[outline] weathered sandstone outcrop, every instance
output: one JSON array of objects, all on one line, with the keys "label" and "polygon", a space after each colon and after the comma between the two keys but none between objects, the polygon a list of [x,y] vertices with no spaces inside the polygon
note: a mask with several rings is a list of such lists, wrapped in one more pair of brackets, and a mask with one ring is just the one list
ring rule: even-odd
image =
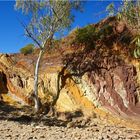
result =
[{"label": "weathered sandstone outcrop", "polygon": [[[81,110],[85,115],[92,116],[93,112],[98,114],[100,116],[105,118],[109,121],[117,123],[121,123],[128,126],[133,127],[133,126],[138,128],[140,123],[139,119],[140,115],[140,98],[139,94],[140,80],[139,71],[140,73],[140,68],[139,61],[131,58],[127,53],[128,49],[125,44],[121,43],[115,43],[114,39],[119,38],[117,33],[111,38],[106,39],[104,43],[95,49],[90,51],[85,52],[81,51],[66,53],[62,57],[60,53],[57,54],[57,56],[54,55],[46,57],[46,54],[42,60],[40,65],[39,82],[38,84],[39,88],[39,96],[43,104],[47,103],[55,105],[55,109],[59,112],[73,112],[79,110]],[[5,95],[10,95],[12,100],[17,100],[23,104],[32,105],[31,94],[33,90],[33,85],[34,79],[33,75],[36,56],[32,55],[26,56],[19,54],[8,55],[6,54],[0,54],[0,94],[6,102]],[[109,43],[108,45],[107,40]]]}]

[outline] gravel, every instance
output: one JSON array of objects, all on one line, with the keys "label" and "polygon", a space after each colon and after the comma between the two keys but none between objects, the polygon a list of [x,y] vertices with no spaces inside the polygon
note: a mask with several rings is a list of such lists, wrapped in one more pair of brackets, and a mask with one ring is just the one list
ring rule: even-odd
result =
[{"label": "gravel", "polygon": [[1,120],[0,123],[0,140],[61,140],[59,139],[64,140],[140,140],[140,132],[136,131],[123,127],[118,127],[111,125],[106,125],[101,123],[100,120],[96,119],[92,119],[85,125],[84,123],[84,126],[72,126],[68,125],[64,126],[56,126],[55,124],[51,126],[47,124],[40,122],[36,122],[26,123],[14,121],[6,120]]},{"label": "gravel", "polygon": [[109,124],[105,121],[101,120],[97,117],[91,118],[87,118],[82,116],[80,117],[71,118],[70,120],[61,119],[61,121],[59,117],[54,117],[43,114],[38,116],[32,115],[31,111],[29,107],[20,109],[9,106],[2,103],[0,105],[0,140],[140,140],[140,131],[132,130],[128,128],[116,126],[111,124]]}]

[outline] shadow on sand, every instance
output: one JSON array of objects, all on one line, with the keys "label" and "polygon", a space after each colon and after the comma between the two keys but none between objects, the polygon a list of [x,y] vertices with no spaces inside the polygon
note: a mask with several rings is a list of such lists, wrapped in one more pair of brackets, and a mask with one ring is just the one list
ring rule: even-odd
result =
[{"label": "shadow on sand", "polygon": [[[20,124],[30,125],[32,124],[37,125],[54,126],[63,127],[67,127],[68,123],[72,122],[70,121],[72,120],[60,120],[56,117],[52,116],[48,116],[47,114],[33,114],[32,112],[32,108],[26,106],[22,108],[18,108],[5,104],[7,103],[1,102],[0,103],[0,120],[4,120],[18,122]],[[78,124],[79,125],[77,125],[75,124],[76,127],[84,127]]]}]

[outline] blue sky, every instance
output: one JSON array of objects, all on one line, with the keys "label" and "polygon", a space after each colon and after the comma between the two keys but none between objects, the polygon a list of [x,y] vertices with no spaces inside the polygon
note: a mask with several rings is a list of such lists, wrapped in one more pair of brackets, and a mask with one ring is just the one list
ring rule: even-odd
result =
[{"label": "blue sky", "polygon": [[[26,19],[26,18],[20,11],[16,11],[14,10],[14,6],[15,2],[13,1],[0,1],[0,53],[14,53],[19,52],[20,48],[24,47],[27,44],[32,42],[31,40],[24,36],[24,30],[18,20],[18,18],[21,20],[25,21]],[[72,23],[72,28],[78,27],[82,27],[88,24],[100,22],[99,21],[102,19],[106,17],[106,13],[104,12],[106,8],[107,5],[113,1],[110,0],[106,1],[100,0],[96,0],[98,1],[87,1],[84,5],[84,12],[82,13],[78,12],[74,12],[75,18],[75,20],[73,24]],[[118,6],[120,2],[119,1],[115,1],[115,5]]]}]

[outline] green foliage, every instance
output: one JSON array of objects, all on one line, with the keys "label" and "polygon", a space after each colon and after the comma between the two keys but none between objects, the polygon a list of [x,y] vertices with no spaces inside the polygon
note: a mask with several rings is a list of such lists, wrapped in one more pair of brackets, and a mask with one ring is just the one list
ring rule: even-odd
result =
[{"label": "green foliage", "polygon": [[97,40],[98,36],[97,35],[97,29],[91,25],[89,25],[83,28],[80,28],[76,30],[76,35],[75,42],[79,44],[83,44],[87,46],[88,47],[94,47],[95,45],[94,46],[94,41]]},{"label": "green foliage", "polygon": [[135,36],[131,43],[135,43],[136,46],[140,48],[140,35],[136,35],[138,36]]},{"label": "green foliage", "polygon": [[24,47],[20,49],[20,52],[25,55],[30,54],[34,51],[34,45],[33,44],[29,44]]},{"label": "green foliage", "polygon": [[65,30],[69,28],[74,19],[73,12],[72,14],[72,9],[81,10],[81,3],[79,0],[75,1],[65,0],[48,0],[46,1],[30,0],[25,1],[21,0],[16,0],[15,8],[18,10],[21,9],[24,14],[28,14],[32,16],[31,17],[28,25],[24,26],[26,32],[24,33],[28,36],[27,37],[31,38],[42,50],[45,47],[50,47],[48,44],[47,46],[45,45],[49,39],[50,43],[51,42],[55,33],[64,33]]},{"label": "green foliage", "polygon": [[133,54],[135,58],[140,58],[140,48],[136,48],[134,51],[134,54]]},{"label": "green foliage", "polygon": [[106,12],[107,10],[109,12],[109,16],[113,16],[115,13],[114,7],[115,9],[114,4],[115,3],[113,3],[109,4],[106,8]]},{"label": "green foliage", "polygon": [[140,2],[139,0],[135,1],[133,0],[129,0],[131,1],[122,1],[124,2],[122,7],[121,8],[121,9],[118,14],[118,19],[126,23],[126,24],[133,33],[133,30],[135,34],[133,35],[135,35],[133,41],[132,39],[131,43],[135,44],[136,48],[134,49],[134,53],[133,53],[135,58],[140,58]]},{"label": "green foliage", "polygon": [[83,28],[78,28],[75,30],[76,36],[74,40],[75,43],[85,45],[85,46],[87,49],[92,48],[94,48],[96,43],[96,41],[103,40],[108,37],[113,33],[113,29],[111,25],[105,24],[107,25],[105,25],[99,29],[93,26],[94,25],[89,25]]},{"label": "green foliage", "polygon": [[136,58],[140,58],[140,35],[136,35],[138,36],[135,36],[131,43],[133,43],[137,46],[136,47],[134,50],[134,57]]},{"label": "green foliage", "polygon": [[138,27],[140,23],[139,24],[140,16],[140,6],[139,2],[132,0],[126,1],[124,0],[123,3],[123,4],[120,8],[119,12],[118,13],[118,18],[126,23],[129,27],[133,29],[136,28],[138,29],[140,27]]},{"label": "green foliage", "polygon": [[[133,32],[134,38],[132,41],[129,41],[134,44],[135,44],[136,48],[135,48],[133,53],[135,58],[140,58],[140,1],[138,0],[122,0],[122,3],[120,7],[116,10],[117,16],[118,19],[126,24],[130,31]],[[107,9],[108,12],[109,10],[109,16],[111,15],[115,15],[114,12],[115,14],[115,9],[113,4],[109,4],[111,5],[108,5],[106,9]]]}]

